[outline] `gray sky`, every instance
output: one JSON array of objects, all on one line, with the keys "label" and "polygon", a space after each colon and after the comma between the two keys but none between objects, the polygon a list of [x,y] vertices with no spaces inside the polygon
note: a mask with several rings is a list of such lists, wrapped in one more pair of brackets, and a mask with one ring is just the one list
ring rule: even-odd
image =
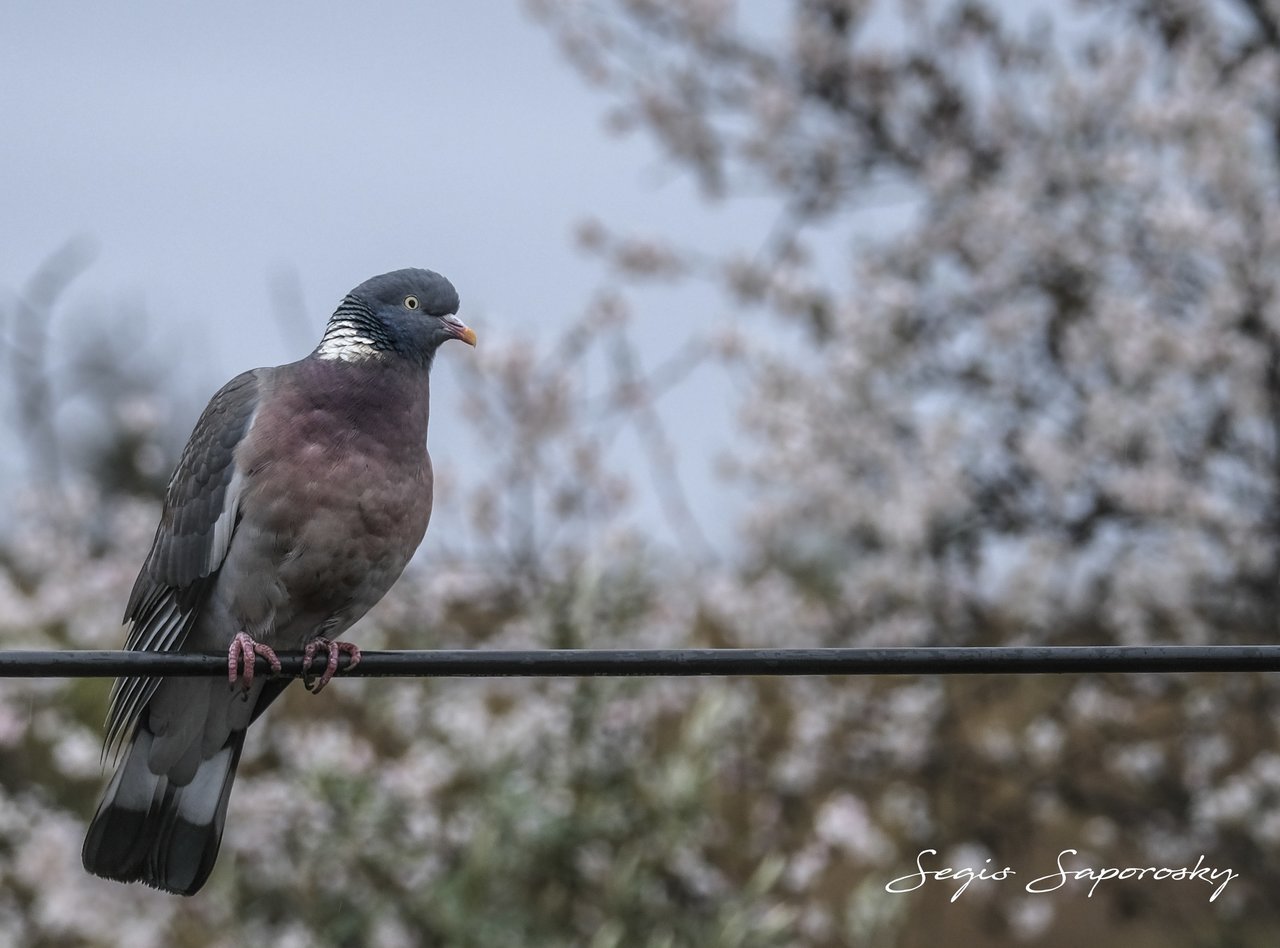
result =
[{"label": "gray sky", "polygon": [[[196,6],[157,2],[102,5],[55,1],[0,5],[0,221],[0,292],[16,290],[53,250],[75,235],[93,236],[101,252],[67,303],[136,297],[181,348],[179,357],[203,395],[243,368],[297,359],[317,339],[326,316],[345,291],[372,274],[409,265],[438,269],[459,287],[465,316],[485,339],[558,326],[578,310],[605,275],[571,246],[572,224],[589,213],[624,231],[678,232],[687,243],[720,249],[767,230],[771,212],[763,202],[709,210],[644,138],[615,139],[603,131],[604,102],[562,61],[551,38],[513,2],[229,3]],[[690,495],[709,533],[727,540],[733,506],[708,470],[711,452],[729,438],[723,381],[694,381],[663,405],[680,448]],[[270,279],[283,269],[296,270],[313,336],[287,340],[272,315]],[[668,312],[654,314],[653,326],[705,325],[721,315],[722,304],[704,290],[643,297]],[[441,359],[434,387],[433,457],[446,466],[457,435],[448,419],[456,379],[447,363],[469,355],[460,349]],[[647,354],[656,359],[674,339],[660,331],[645,334]]]}]

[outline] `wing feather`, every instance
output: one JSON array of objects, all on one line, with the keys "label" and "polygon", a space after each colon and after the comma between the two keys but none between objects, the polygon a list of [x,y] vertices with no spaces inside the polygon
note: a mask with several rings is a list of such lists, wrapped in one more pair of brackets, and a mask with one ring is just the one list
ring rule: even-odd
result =
[{"label": "wing feather", "polygon": [[[169,483],[160,522],[150,551],[133,587],[124,616],[131,625],[125,648],[142,651],[170,651],[182,648],[227,554],[238,522],[245,477],[236,464],[235,451],[252,425],[259,401],[263,370],[253,370],[236,377],[215,394],[198,421]],[[154,693],[160,678],[119,678],[112,689],[104,757],[114,755]]]}]

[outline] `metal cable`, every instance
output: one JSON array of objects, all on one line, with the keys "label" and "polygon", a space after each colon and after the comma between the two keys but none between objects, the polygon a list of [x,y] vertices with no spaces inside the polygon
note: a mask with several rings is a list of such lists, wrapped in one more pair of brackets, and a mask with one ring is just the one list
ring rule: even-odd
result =
[{"label": "metal cable", "polygon": [[[350,677],[535,677],[622,676],[792,676],[1265,672],[1280,671],[1280,646],[1151,646],[1130,646],[705,649],[601,650],[597,649],[368,651]],[[196,677],[227,674],[226,653],[193,654],[120,651],[0,651],[0,678],[154,676]],[[296,678],[302,674],[301,652],[281,653],[283,675]],[[266,661],[258,658],[256,673],[270,674]],[[342,655],[339,669],[346,669],[349,660]]]}]

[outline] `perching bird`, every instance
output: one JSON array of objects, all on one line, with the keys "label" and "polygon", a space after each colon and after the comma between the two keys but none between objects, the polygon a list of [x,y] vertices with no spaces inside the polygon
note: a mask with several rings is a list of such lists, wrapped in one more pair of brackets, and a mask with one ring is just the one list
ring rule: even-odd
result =
[{"label": "perching bird", "polygon": [[432,506],[432,466],[426,450],[429,369],[439,344],[454,338],[475,346],[475,333],[456,317],[460,299],[450,282],[431,270],[403,269],[372,278],[349,292],[335,311],[317,348],[300,362],[242,373],[216,393],[200,418],[169,483],[160,524],[126,607],[127,649],[149,651],[228,651],[228,678],[122,678],[113,687],[105,754],[129,742],[89,827],[82,854],[87,871],[190,896],[201,888],[215,863],[245,730],[288,685],[288,679],[253,677],[258,654],[279,670],[275,649],[305,649],[308,665],[318,651],[329,659],[311,689],[318,692],[333,676],[341,652],[357,663],[360,651],[336,638],[368,611],[394,583],[424,536]]}]

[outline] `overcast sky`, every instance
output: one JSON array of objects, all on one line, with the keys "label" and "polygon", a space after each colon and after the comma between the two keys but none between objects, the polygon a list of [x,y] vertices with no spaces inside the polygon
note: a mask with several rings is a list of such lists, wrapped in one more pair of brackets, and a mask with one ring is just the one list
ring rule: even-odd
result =
[{"label": "overcast sky", "polygon": [[[77,234],[95,239],[99,257],[71,292],[67,303],[137,298],[181,348],[176,356],[200,399],[242,368],[297,359],[312,344],[341,294],[370,275],[408,265],[438,269],[459,287],[465,316],[486,339],[556,327],[578,311],[605,274],[572,246],[573,222],[592,214],[623,230],[672,232],[709,249],[742,244],[741,235],[766,232],[771,210],[764,204],[709,209],[645,138],[616,139],[604,131],[605,98],[588,88],[558,55],[553,39],[514,2],[230,3],[196,6],[157,2],[103,5],[53,1],[0,5],[0,292],[10,294],[55,249]],[[696,381],[667,400],[693,502],[713,536],[728,538],[732,507],[710,473],[710,453],[728,438],[727,412],[713,409],[724,389],[714,381]],[[289,340],[272,315],[271,279],[281,272],[295,271],[313,337]],[[435,377],[432,453],[447,466],[454,434],[446,417],[458,379],[447,364],[470,353],[450,350]],[[722,316],[714,296],[693,291],[665,301],[656,326],[700,325]],[[647,340],[654,359],[663,351],[663,331]]]}]

